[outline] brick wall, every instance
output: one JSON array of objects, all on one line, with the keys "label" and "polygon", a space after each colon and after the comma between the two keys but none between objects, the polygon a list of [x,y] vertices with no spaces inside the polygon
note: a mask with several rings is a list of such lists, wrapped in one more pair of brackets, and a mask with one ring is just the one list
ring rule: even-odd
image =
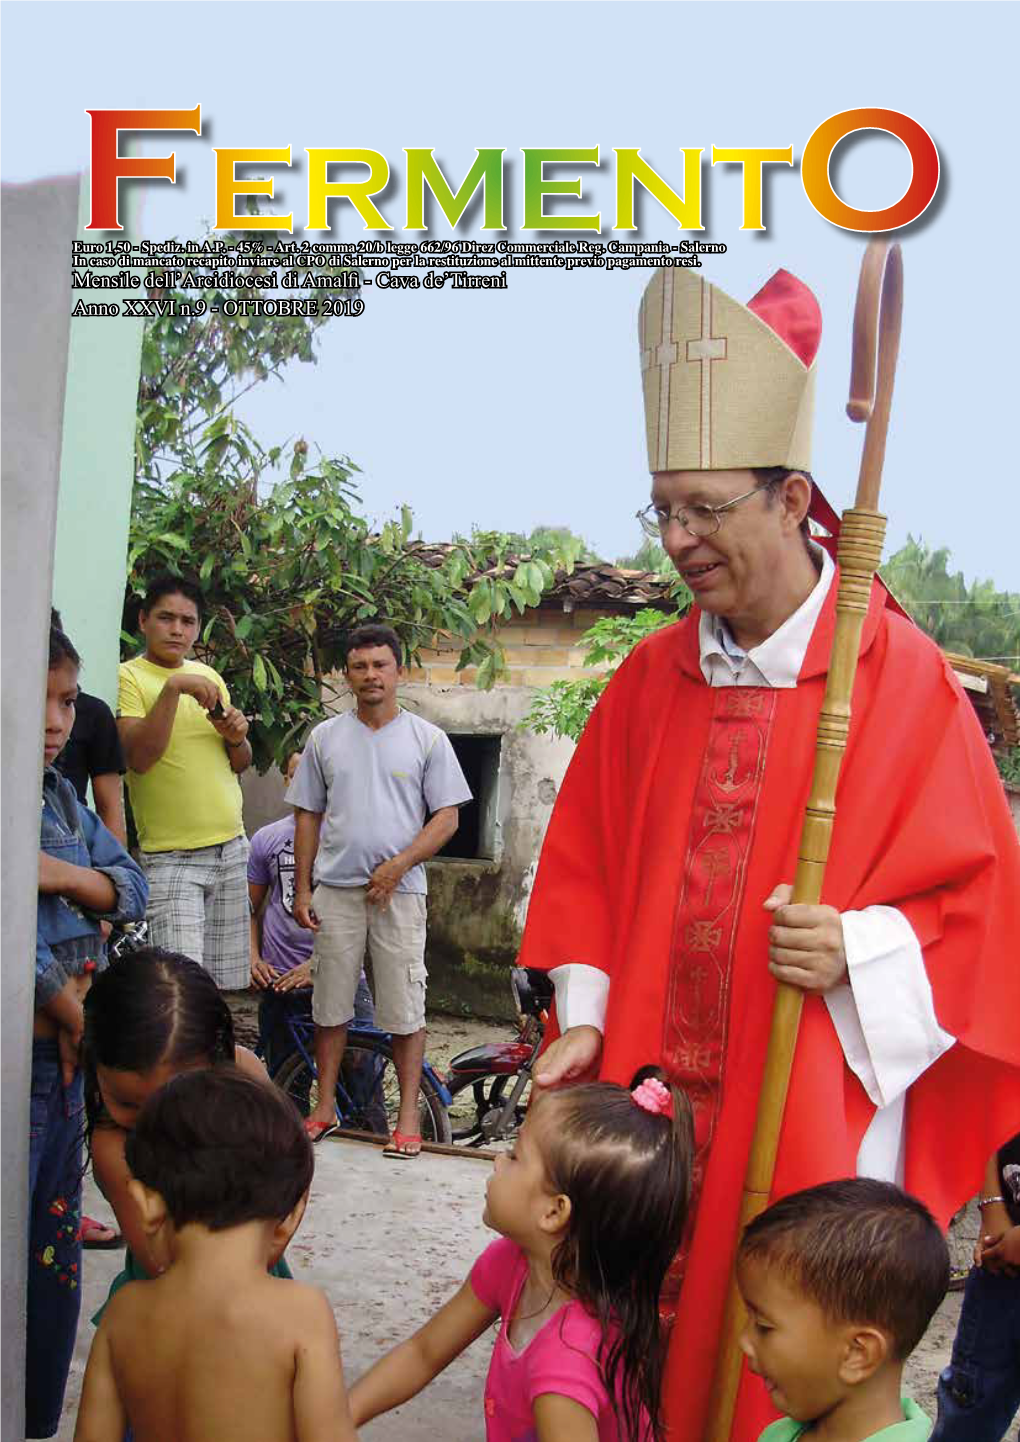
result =
[{"label": "brick wall", "polygon": [[[580,644],[581,637],[606,612],[586,608],[568,612],[551,608],[534,610],[497,627],[496,634],[505,651],[508,673],[497,685],[544,687],[557,680],[573,680],[586,673],[605,667],[585,668],[586,653]],[[439,638],[435,647],[421,650],[421,666],[409,670],[407,682],[439,687],[475,685],[476,669],[469,667],[458,673],[456,666],[463,643],[459,638]]]}]

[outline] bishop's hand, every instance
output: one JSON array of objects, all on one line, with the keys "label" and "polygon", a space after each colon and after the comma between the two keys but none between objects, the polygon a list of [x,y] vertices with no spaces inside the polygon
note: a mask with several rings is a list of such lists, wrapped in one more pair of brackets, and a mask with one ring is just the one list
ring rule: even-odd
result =
[{"label": "bishop's hand", "polygon": [[602,1035],[596,1027],[585,1025],[571,1028],[551,1043],[537,1063],[533,1075],[534,1082],[539,1088],[550,1089],[596,1079],[602,1053]]},{"label": "bishop's hand", "polygon": [[769,970],[776,979],[806,991],[824,994],[847,980],[847,966],[841,915],[834,907],[814,904],[792,903],[793,887],[781,883],[764,903],[765,909],[773,913],[773,923],[769,930]]}]

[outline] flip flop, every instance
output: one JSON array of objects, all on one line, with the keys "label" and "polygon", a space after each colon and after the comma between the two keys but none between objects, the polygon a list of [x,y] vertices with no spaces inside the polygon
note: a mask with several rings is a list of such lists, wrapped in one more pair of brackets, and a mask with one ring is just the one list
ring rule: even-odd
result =
[{"label": "flip flop", "polygon": [[80,1225],[79,1234],[84,1248],[98,1250],[105,1250],[114,1249],[124,1245],[124,1240],[121,1234],[111,1227],[95,1219],[82,1215]]},{"label": "flip flop", "polygon": [[382,1155],[388,1158],[406,1160],[416,1159],[421,1153],[422,1139],[420,1134],[404,1134],[395,1129],[389,1144],[383,1148]]},{"label": "flip flop", "polygon": [[313,1120],[310,1116],[304,1119],[304,1128],[313,1145],[320,1142],[323,1138],[333,1134],[339,1128],[339,1121],[336,1117],[332,1123],[324,1123]]}]

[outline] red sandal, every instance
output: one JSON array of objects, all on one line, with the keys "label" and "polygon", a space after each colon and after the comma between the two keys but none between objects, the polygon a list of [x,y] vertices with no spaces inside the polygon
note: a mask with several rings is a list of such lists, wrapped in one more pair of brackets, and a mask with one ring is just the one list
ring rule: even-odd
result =
[{"label": "red sandal", "polygon": [[388,1158],[407,1160],[415,1159],[421,1154],[422,1146],[422,1139],[420,1134],[404,1134],[395,1129],[390,1142],[383,1150],[382,1155]]},{"label": "red sandal", "polygon": [[338,1130],[339,1124],[338,1120],[335,1116],[333,1122],[325,1123],[313,1120],[310,1116],[304,1119],[304,1130],[314,1145]]},{"label": "red sandal", "polygon": [[95,1219],[82,1215],[79,1230],[79,1234],[83,1247],[96,1250],[111,1250],[124,1245],[123,1236],[114,1228]]}]

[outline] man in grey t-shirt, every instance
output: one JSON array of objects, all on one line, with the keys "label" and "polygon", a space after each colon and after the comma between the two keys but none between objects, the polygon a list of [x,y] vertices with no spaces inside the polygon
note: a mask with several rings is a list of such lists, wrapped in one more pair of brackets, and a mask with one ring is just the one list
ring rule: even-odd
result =
[{"label": "man in grey t-shirt", "polygon": [[336,1124],[334,1096],[366,946],[371,950],[377,1026],[391,1033],[401,1098],[397,1126],[384,1156],[414,1157],[421,1149],[417,1100],[425,1042],[425,997],[426,881],[423,862],[436,853],[457,830],[459,807],[472,797],[449,740],[441,729],[398,707],[396,693],[401,667],[399,637],[386,625],[358,627],[347,640],[344,668],[357,708],[319,724],[312,732],[286,799],[296,809],[294,919],[315,933],[312,963],[318,1101],[305,1124],[314,1141]]}]

